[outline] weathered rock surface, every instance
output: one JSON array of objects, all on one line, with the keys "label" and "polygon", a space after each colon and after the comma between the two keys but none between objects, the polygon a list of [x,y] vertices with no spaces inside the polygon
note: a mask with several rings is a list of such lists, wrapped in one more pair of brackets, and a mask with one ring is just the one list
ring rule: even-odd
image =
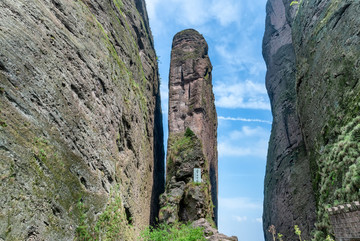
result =
[{"label": "weathered rock surface", "polygon": [[193,227],[200,227],[204,228],[204,233],[206,237],[207,240],[214,241],[238,241],[238,238],[234,236],[229,237],[223,234],[219,233],[217,229],[212,226],[211,225],[206,219],[202,218],[192,223]]},{"label": "weathered rock surface", "polygon": [[112,201],[110,193],[116,193],[128,222],[133,224],[136,230],[148,224],[157,216],[158,196],[163,191],[164,179],[162,129],[157,63],[144,0],[82,1],[52,0],[31,1],[27,0],[1,0],[0,5],[0,177],[0,238],[7,240],[73,240],[77,226],[81,224],[93,227],[104,210]]},{"label": "weathered rock surface", "polygon": [[273,116],[273,122],[268,152],[265,181],[264,186],[264,201],[263,226],[266,240],[272,240],[272,235],[267,231],[270,225],[274,225],[279,233],[283,234],[286,239],[295,240],[296,238],[293,225],[298,224],[305,239],[309,239],[310,234],[315,220],[315,200],[312,189],[312,182],[310,172],[310,166],[301,132],[300,123],[296,112],[295,67],[295,54],[292,39],[291,25],[296,11],[289,6],[291,1],[275,0],[270,0],[267,4],[267,9],[266,28],[263,41],[263,55],[267,65],[266,84],[271,103]]},{"label": "weathered rock surface", "polygon": [[311,165],[315,193],[317,197],[317,205],[316,240],[323,240],[328,234],[333,232],[329,221],[328,215],[325,211],[326,207],[360,200],[360,180],[359,175],[360,165],[359,138],[360,118],[360,26],[360,2],[351,0],[339,1],[323,1],[304,1],[299,8],[293,27],[293,38],[297,61],[296,69],[297,103],[301,127]]},{"label": "weathered rock surface", "polygon": [[[211,188],[209,174],[208,162],[204,156],[201,142],[191,130],[187,129],[185,133],[172,134],[168,142],[169,146],[167,156],[166,192],[160,196],[160,205],[159,222],[173,223],[177,221],[185,222],[197,220],[201,218],[206,218],[210,220],[214,220],[213,207],[211,197]],[[194,183],[193,178],[193,168],[201,168],[201,172],[202,183]]]},{"label": "weathered rock surface", "polygon": [[[274,121],[268,156],[267,170],[265,182],[264,229],[266,240],[271,240],[267,231],[268,225],[274,224],[278,232],[285,234],[287,229],[292,231],[294,225],[299,225],[304,238],[315,237],[315,240],[324,240],[327,234],[333,234],[325,207],[356,201],[359,197],[360,181],[358,171],[360,167],[359,139],[360,89],[359,79],[360,73],[360,52],[359,45],[360,41],[359,20],[360,6],[359,1],[347,1],[309,0],[290,6],[291,1],[269,0],[267,8],[267,22],[263,49],[268,68],[267,79],[267,86],[272,105]],[[281,132],[289,134],[281,136]],[[288,143],[289,147],[282,147]],[[292,118],[290,123],[288,117]]]},{"label": "weathered rock surface", "polygon": [[[214,207],[215,222],[217,222],[217,117],[214,102],[214,96],[212,90],[212,66],[208,54],[208,46],[203,36],[193,29],[189,29],[177,33],[174,37],[172,46],[170,70],[169,83],[169,141],[173,135],[179,133],[183,134],[188,127],[194,132],[201,141],[204,155],[209,164],[208,169],[210,179],[212,200]],[[171,147],[168,144],[168,154]]]}]

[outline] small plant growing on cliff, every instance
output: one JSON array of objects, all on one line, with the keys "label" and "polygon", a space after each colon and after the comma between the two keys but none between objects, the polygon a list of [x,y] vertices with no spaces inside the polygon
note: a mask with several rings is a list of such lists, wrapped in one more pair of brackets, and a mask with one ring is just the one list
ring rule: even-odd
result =
[{"label": "small plant growing on cliff", "polygon": [[327,236],[325,241],[336,241],[330,237],[330,235]]},{"label": "small plant growing on cliff", "polygon": [[291,6],[295,4],[299,4],[299,2],[297,1],[293,1],[290,3],[290,7]]},{"label": "small plant growing on cliff", "polygon": [[274,225],[270,225],[272,226],[269,226],[268,233],[269,231],[272,235],[273,239],[273,241],[276,241],[276,236],[278,240],[279,241],[283,241],[283,235],[280,233],[276,233],[276,229]]},{"label": "small plant growing on cliff", "polygon": [[272,226],[269,226],[269,227],[268,233],[269,231],[272,235],[273,239],[273,241],[276,241],[275,234],[276,236],[276,229],[274,225],[270,225]]},{"label": "small plant growing on cliff", "polygon": [[184,137],[185,136],[186,137],[190,137],[190,138],[196,135],[194,133],[188,126],[185,131]]},{"label": "small plant growing on cliff", "polygon": [[91,240],[91,236],[89,232],[89,228],[86,222],[85,206],[84,205],[81,199],[80,199],[77,204],[77,208],[78,208],[80,214],[79,221],[79,225],[76,229],[76,236],[75,240],[83,241],[86,240]]},{"label": "small plant growing on cliff", "polygon": [[3,127],[7,127],[7,126],[6,122],[0,119],[0,126]]},{"label": "small plant growing on cliff", "polygon": [[295,231],[295,234],[298,235],[300,241],[302,241],[301,236],[301,231],[298,226],[299,225],[295,225],[294,227]]}]

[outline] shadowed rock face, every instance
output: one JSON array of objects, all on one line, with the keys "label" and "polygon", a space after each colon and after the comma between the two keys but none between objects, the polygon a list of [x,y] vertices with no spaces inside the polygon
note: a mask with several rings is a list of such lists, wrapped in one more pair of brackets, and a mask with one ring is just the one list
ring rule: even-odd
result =
[{"label": "shadowed rock face", "polygon": [[273,116],[273,123],[268,152],[264,191],[264,202],[263,225],[266,240],[272,240],[272,235],[267,231],[270,225],[274,225],[279,233],[283,234],[286,239],[295,240],[296,238],[293,225],[298,224],[306,240],[308,239],[310,232],[313,227],[315,206],[311,182],[310,168],[301,131],[296,109],[295,72],[295,54],[292,42],[291,29],[291,23],[293,20],[294,12],[287,15],[289,3],[278,0],[272,0],[267,2],[267,11],[266,28],[263,43],[263,54],[267,65],[266,84],[271,103]]},{"label": "shadowed rock face", "polygon": [[84,214],[87,225],[93,226],[107,205],[111,193],[119,197],[128,222],[133,224],[137,230],[150,223],[157,215],[159,194],[163,192],[164,183],[163,144],[158,74],[156,58],[144,0],[85,1],[49,0],[34,1],[28,0],[1,0],[0,5],[0,175],[1,179],[0,194],[0,239],[11,240],[24,240],[31,238],[38,240],[72,240]]},{"label": "shadowed rock face", "polygon": [[212,66],[208,56],[208,47],[204,37],[194,30],[190,29],[177,33],[174,37],[172,46],[171,59],[169,82],[169,136],[178,133],[184,133],[187,127],[188,127],[195,133],[202,143],[203,152],[208,163],[211,188],[212,201],[215,206],[214,210],[216,222],[217,216],[217,123],[217,119],[212,88]]},{"label": "shadowed rock face", "polygon": [[[291,5],[291,0],[269,0],[267,4],[266,28],[263,43],[263,53],[267,66],[266,84],[272,106],[273,118],[272,134],[270,138],[266,172],[263,223],[266,240],[273,240],[268,230],[269,225],[275,225],[277,231],[283,234],[285,239],[296,239],[293,230],[294,225],[299,225],[304,239],[310,239],[315,234],[316,240],[325,240],[326,235],[332,233],[324,207],[339,202],[350,202],[359,197],[359,183],[355,181],[357,175],[353,171],[354,167],[360,167],[356,162],[360,152],[354,151],[359,125],[359,83],[359,55],[359,1],[299,1],[301,5],[295,4]],[[313,230],[317,233],[310,234]]]}]

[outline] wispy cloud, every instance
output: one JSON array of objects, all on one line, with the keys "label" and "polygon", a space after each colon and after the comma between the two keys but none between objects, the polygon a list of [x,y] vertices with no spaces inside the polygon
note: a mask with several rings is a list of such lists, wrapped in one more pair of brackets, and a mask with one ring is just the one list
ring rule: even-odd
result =
[{"label": "wispy cloud", "polygon": [[224,198],[220,197],[219,197],[219,206],[224,209],[239,210],[246,210],[250,209],[255,210],[262,210],[262,205],[261,201],[253,200],[247,197]]},{"label": "wispy cloud", "polygon": [[257,76],[261,73],[264,73],[266,70],[266,66],[262,58],[256,56],[255,52],[258,47],[254,41],[252,41],[250,36],[243,36],[241,39],[242,42],[235,46],[232,42],[228,42],[228,39],[234,39],[231,32],[230,36],[229,36],[215,46],[215,50],[221,57],[223,61],[223,65],[225,64],[227,69],[228,69],[232,72],[247,71],[250,75]]},{"label": "wispy cloud", "polygon": [[241,12],[240,5],[237,0],[224,0],[220,2],[216,0],[148,0],[146,1],[150,19],[153,20],[157,19],[157,15],[161,10],[163,15],[172,16],[172,19],[176,20],[178,24],[186,26],[186,25],[190,25],[198,27],[207,23],[211,21],[217,21],[222,26],[226,26],[232,23],[236,22],[240,22]]},{"label": "wispy cloud", "polygon": [[271,123],[273,122],[259,119],[252,119],[237,117],[230,117],[218,116],[218,119],[221,120],[235,121],[250,122],[257,122],[262,123],[273,124]]},{"label": "wispy cloud", "polygon": [[239,22],[242,14],[241,7],[238,0],[222,0],[224,1],[213,0],[211,6],[211,10],[210,10],[213,16],[219,21],[222,26],[226,26],[231,23],[235,23]]},{"label": "wispy cloud", "polygon": [[230,132],[225,136],[220,136],[218,144],[218,152],[220,157],[242,157],[247,156],[258,157],[264,159],[266,158],[268,145],[269,133],[267,130],[261,127],[252,127],[244,126],[239,130],[235,130]]},{"label": "wispy cloud", "polygon": [[238,222],[243,222],[248,220],[247,216],[234,216],[234,219]]},{"label": "wispy cloud", "polygon": [[260,138],[267,139],[268,137],[268,131],[263,128],[259,126],[255,127],[244,126],[240,129],[242,130],[235,130],[229,133],[230,140],[237,141],[242,139],[254,138]]},{"label": "wispy cloud", "polygon": [[249,156],[263,158],[265,159],[267,154],[268,141],[263,140],[250,144],[253,144],[250,146],[245,146],[235,145],[229,142],[219,142],[218,147],[219,156],[222,157],[240,157]]},{"label": "wispy cloud", "polygon": [[257,109],[270,110],[270,104],[267,96],[267,92],[264,84],[256,83],[249,80],[244,82],[240,82],[233,84],[228,84],[222,83],[218,84],[214,87],[214,91],[217,98],[216,100],[216,104],[218,107],[229,108],[236,109],[234,108],[253,109]]},{"label": "wispy cloud", "polygon": [[233,217],[236,221],[240,223],[250,221],[254,223],[258,223],[262,224],[262,218],[249,218],[246,216],[233,216]]}]

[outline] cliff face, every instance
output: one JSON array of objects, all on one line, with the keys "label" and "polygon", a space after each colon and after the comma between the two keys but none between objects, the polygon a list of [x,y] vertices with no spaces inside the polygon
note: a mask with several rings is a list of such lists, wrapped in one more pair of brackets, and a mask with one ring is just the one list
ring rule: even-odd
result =
[{"label": "cliff face", "polygon": [[296,87],[298,112],[302,131],[311,165],[314,190],[317,200],[316,240],[323,240],[328,233],[334,233],[330,224],[328,214],[325,209],[330,206],[356,201],[360,199],[360,130],[360,50],[359,46],[360,42],[360,1],[327,1],[323,0],[303,2],[299,7],[299,11],[293,26],[293,37],[297,61]]},{"label": "cliff face", "polygon": [[267,4],[267,9],[266,28],[263,43],[263,55],[267,65],[266,84],[271,103],[273,116],[273,122],[268,151],[264,191],[264,201],[263,226],[266,240],[272,240],[272,234],[267,231],[270,225],[274,225],[279,233],[283,234],[287,239],[296,240],[296,236],[293,230],[295,224],[299,225],[305,239],[308,239],[313,226],[315,215],[315,200],[312,190],[309,160],[307,156],[304,142],[301,131],[300,124],[296,111],[295,66],[295,54],[292,39],[291,25],[297,9],[290,9],[290,1],[274,0],[270,0]]},{"label": "cliff face", "polygon": [[[208,54],[208,46],[203,36],[194,30],[189,29],[177,33],[174,37],[172,46],[170,70],[169,81],[169,116],[168,120],[169,126],[169,137],[167,162],[169,162],[168,158],[171,151],[171,139],[178,134],[184,134],[186,128],[190,128],[196,135],[202,144],[203,155],[208,163],[206,172],[209,173],[211,192],[211,197],[214,207],[215,223],[217,219],[217,117],[214,102],[214,95],[212,91],[212,66]],[[167,170],[169,174],[169,164]]]},{"label": "cliff face", "polygon": [[[269,241],[268,225],[274,224],[280,233],[287,233],[283,230],[293,230],[293,225],[299,225],[306,239],[313,236],[317,240],[324,240],[327,234],[332,234],[326,207],[359,199],[360,180],[359,175],[360,166],[359,159],[359,110],[360,106],[359,87],[360,66],[359,55],[360,27],[359,13],[360,9],[358,1],[320,1],[310,0],[291,5],[291,1],[282,1],[268,0],[267,17],[263,51],[268,68],[267,79],[267,86],[272,106],[274,121],[269,147],[266,177],[265,181],[264,226],[265,235]],[[281,147],[287,142],[288,148]],[[289,115],[292,119],[289,123]]]},{"label": "cliff face", "polygon": [[[134,224],[135,230],[128,229],[117,236],[128,240],[142,227],[149,224],[157,214],[158,195],[163,192],[164,180],[162,128],[157,64],[144,1],[125,0],[103,1],[84,0],[80,1],[53,0],[31,1],[15,1],[5,0],[0,2],[0,160],[1,185],[0,190],[0,238],[7,240],[72,240],[76,235],[100,235],[94,231],[94,225],[102,230],[101,235],[111,238],[114,234],[107,228],[111,223],[112,218],[123,218],[115,221],[118,225]],[[105,210],[115,207],[116,215],[107,219]]]}]

